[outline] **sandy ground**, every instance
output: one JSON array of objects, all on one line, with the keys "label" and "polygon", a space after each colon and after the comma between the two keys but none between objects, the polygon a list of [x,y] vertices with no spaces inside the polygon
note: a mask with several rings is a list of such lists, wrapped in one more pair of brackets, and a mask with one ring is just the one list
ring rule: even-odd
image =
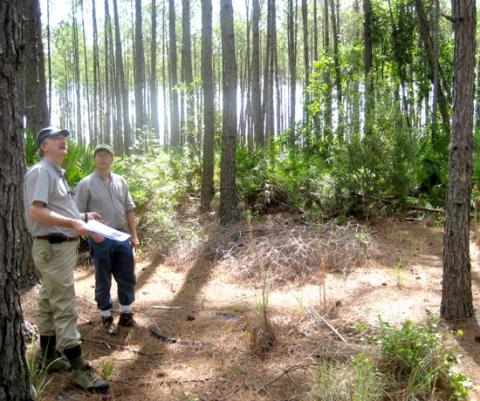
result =
[{"label": "sandy ground", "polygon": [[[83,338],[86,357],[94,367],[101,369],[102,364],[112,362],[114,366],[110,392],[105,395],[91,395],[75,388],[69,382],[69,374],[52,374],[43,399],[50,400],[194,401],[247,400],[301,400],[311,383],[311,368],[319,354],[341,350],[340,338],[311,311],[318,311],[349,342],[347,326],[360,322],[376,325],[379,316],[390,322],[398,323],[408,319],[420,322],[426,318],[426,309],[438,314],[441,296],[442,256],[442,240],[441,227],[428,227],[422,222],[384,220],[369,226],[372,238],[369,255],[364,265],[346,273],[327,273],[325,285],[326,304],[317,285],[284,285],[271,291],[269,299],[271,321],[275,327],[277,345],[264,359],[251,354],[249,328],[257,321],[260,302],[260,289],[251,283],[237,278],[221,269],[211,260],[200,258],[189,265],[180,267],[172,260],[162,263],[143,261],[137,264],[137,300],[135,304],[137,326],[130,329],[122,328],[116,337],[104,335],[93,298],[94,280],[92,267],[77,267],[76,286],[80,316],[78,322]],[[470,377],[474,387],[471,392],[472,400],[480,400],[480,343],[475,342],[475,336],[480,335],[478,324],[480,317],[480,250],[472,239],[473,293],[477,315],[470,323],[450,327],[463,329],[465,335],[451,339],[462,355],[460,369]],[[27,319],[33,322],[38,288],[33,288],[22,294],[23,309]],[[162,341],[152,336],[149,329],[153,326],[176,339],[175,343]]]}]

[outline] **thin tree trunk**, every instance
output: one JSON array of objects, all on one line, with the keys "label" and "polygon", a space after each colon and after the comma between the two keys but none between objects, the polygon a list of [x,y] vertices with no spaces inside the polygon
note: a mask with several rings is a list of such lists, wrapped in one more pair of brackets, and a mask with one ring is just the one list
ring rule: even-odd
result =
[{"label": "thin tree trunk", "polygon": [[171,145],[175,148],[180,148],[180,139],[179,116],[178,92],[176,88],[177,84],[177,57],[176,34],[176,26],[175,7],[174,0],[169,0],[169,47],[170,55],[169,60],[171,101],[171,111],[170,115],[171,121]]},{"label": "thin tree trunk", "polygon": [[81,13],[82,23],[83,49],[84,57],[84,70],[85,80],[84,91],[84,95],[86,99],[87,107],[87,124],[90,141],[92,137],[91,112],[90,95],[89,78],[89,74],[87,58],[87,51],[86,38],[84,18],[84,13],[83,0],[80,0]]},{"label": "thin tree trunk", "polygon": [[214,98],[213,68],[212,51],[212,5],[211,0],[202,0],[202,62],[201,66],[202,74],[203,98],[204,108],[204,131],[203,154],[202,188],[201,195],[201,203],[204,208],[209,209],[211,200],[214,193],[214,135],[215,121]]},{"label": "thin tree trunk", "polygon": [[260,38],[259,29],[260,11],[259,0],[253,0],[252,8],[252,60],[251,64],[252,74],[252,104],[253,110],[254,132],[255,145],[263,145],[264,141],[264,135],[262,114],[260,80]]},{"label": "thin tree trunk", "polygon": [[190,0],[182,0],[182,37],[183,41],[182,52],[182,60],[184,75],[184,81],[186,86],[185,95],[186,112],[185,119],[185,134],[186,140],[190,147],[190,156],[193,161],[193,153],[192,149],[195,140],[194,131],[193,86],[192,61],[191,39],[190,24]]},{"label": "thin tree trunk", "polygon": [[146,121],[145,92],[145,69],[144,50],[142,26],[142,4],[141,0],[135,0],[135,60],[134,64],[135,78],[134,82],[135,100],[135,135],[137,139],[146,146],[147,140],[145,136]]},{"label": "thin tree trunk", "polygon": [[[309,79],[310,67],[309,59],[308,40],[308,13],[307,0],[302,0],[302,12],[303,30],[304,52],[304,67],[305,71],[304,92],[304,121],[307,121],[307,106],[309,103],[309,97],[307,91],[308,86],[310,78]],[[307,136],[307,147],[309,141]]]},{"label": "thin tree trunk", "polygon": [[109,0],[105,0],[104,3],[105,20],[104,35],[104,79],[105,85],[104,92],[105,100],[105,123],[104,128],[103,141],[108,144],[111,144],[111,120],[112,106],[111,102],[112,96],[111,97],[112,90],[109,81],[110,81],[111,67],[110,67],[113,63],[113,58],[111,57],[112,31],[110,14],[109,9]]},{"label": "thin tree trunk", "polygon": [[364,24],[364,65],[365,87],[365,104],[364,127],[364,133],[367,134],[370,132],[373,116],[374,101],[373,86],[373,74],[371,71],[372,68],[373,52],[372,23],[372,9],[370,0],[363,0]]},{"label": "thin tree trunk", "polygon": [[474,82],[475,55],[476,14],[475,0],[452,0],[452,14],[454,21],[454,30],[455,42],[454,53],[453,112],[451,142],[449,148],[448,184],[446,206],[446,214],[444,230],[443,271],[442,299],[440,312],[442,317],[447,320],[462,320],[474,316],[471,283],[471,269],[469,247],[471,183],[472,168],[473,134]]},{"label": "thin tree trunk", "polygon": [[78,26],[76,16],[76,9],[73,2],[72,4],[72,15],[73,37],[74,66],[75,78],[76,105],[76,128],[77,140],[81,146],[84,142],[82,120],[81,93],[81,85],[79,53]]},{"label": "thin tree trunk", "polygon": [[99,53],[98,44],[98,32],[96,14],[96,0],[92,0],[92,13],[93,35],[93,105],[93,128],[92,145],[95,147],[98,142],[103,142],[103,136],[100,128],[102,124],[99,124],[99,112],[98,108],[99,102],[99,93],[101,93],[101,89],[99,86],[100,82],[99,78],[100,74]]},{"label": "thin tree trunk", "polygon": [[48,120],[51,121],[52,101],[52,77],[51,54],[51,40],[50,17],[50,0],[47,0],[47,47],[48,69]]},{"label": "thin tree trunk", "polygon": [[157,72],[157,9],[156,0],[152,0],[151,7],[151,25],[152,29],[151,34],[151,63],[150,86],[150,94],[151,100],[150,104],[151,108],[150,115],[151,113],[151,126],[155,133],[156,137],[160,138],[159,137],[159,126],[158,105]]},{"label": "thin tree trunk", "polygon": [[331,15],[333,36],[333,49],[334,63],[335,73],[336,95],[338,115],[337,133],[337,137],[342,140],[343,138],[344,113],[343,106],[343,102],[342,79],[340,67],[339,54],[339,40],[340,32],[339,27],[337,24],[338,19],[336,18],[336,14],[335,5],[335,0],[330,0]]},{"label": "thin tree trunk", "polygon": [[[288,0],[288,23],[287,27],[288,37],[288,61],[289,67],[290,85],[289,89],[290,97],[289,104],[290,102],[289,127],[289,141],[291,146],[295,146],[295,126],[296,104],[296,55],[296,44],[295,35],[296,25],[294,19],[294,13],[293,0]],[[295,1],[295,10],[296,8],[296,0]]]},{"label": "thin tree trunk", "polygon": [[168,99],[167,89],[167,85],[166,62],[165,64],[166,55],[169,51],[166,36],[166,0],[164,0],[162,10],[162,78],[163,100],[163,137],[164,145],[168,146],[170,142],[169,128]]},{"label": "thin tree trunk", "polygon": [[235,169],[237,125],[237,67],[235,57],[235,43],[232,0],[221,0],[221,17],[220,15],[221,26],[222,60],[223,68],[223,113],[222,136],[221,173],[220,174],[220,222],[225,225],[231,223],[236,217]]},{"label": "thin tree trunk", "polygon": [[0,399],[6,401],[34,401],[31,394],[25,353],[25,346],[21,328],[23,318],[17,286],[17,277],[30,253],[29,242],[25,227],[22,184],[25,171],[23,140],[23,126],[22,122],[24,110],[23,66],[22,65],[24,41],[22,29],[23,22],[22,3],[18,1],[3,0],[0,9],[0,50],[0,64],[2,68],[0,75],[0,140],[2,146],[2,157],[0,157],[0,190],[2,195],[0,199],[0,268],[0,337],[0,348],[2,352],[2,362],[0,366]]},{"label": "thin tree trunk", "polygon": [[[123,155],[123,153],[130,155],[130,148],[132,144],[131,131],[129,117],[129,102],[128,89],[125,77],[122,47],[120,35],[120,27],[117,0],[113,0],[113,1],[115,32],[115,46],[116,74],[117,74],[121,92],[121,105],[123,125],[123,137],[119,131],[117,146],[117,153]],[[120,108],[119,103],[116,108]]]}]

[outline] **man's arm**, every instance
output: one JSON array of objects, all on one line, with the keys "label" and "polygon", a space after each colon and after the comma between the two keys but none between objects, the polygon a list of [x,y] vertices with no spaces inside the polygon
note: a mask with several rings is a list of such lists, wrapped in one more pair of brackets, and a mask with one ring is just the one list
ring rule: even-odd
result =
[{"label": "man's arm", "polygon": [[126,214],[127,222],[131,236],[131,241],[133,246],[136,247],[139,245],[139,241],[137,236],[136,227],[135,217],[133,209],[132,209],[126,212]]},{"label": "man's arm", "polygon": [[77,232],[80,235],[91,236],[95,241],[99,242],[103,240],[103,237],[88,230],[83,220],[66,217],[48,209],[43,202],[35,201],[29,206],[29,213],[31,218],[43,224],[70,228]]}]

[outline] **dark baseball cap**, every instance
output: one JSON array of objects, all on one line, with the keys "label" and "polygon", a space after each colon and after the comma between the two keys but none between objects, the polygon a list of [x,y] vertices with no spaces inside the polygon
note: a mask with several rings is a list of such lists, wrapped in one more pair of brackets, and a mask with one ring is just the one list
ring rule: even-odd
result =
[{"label": "dark baseball cap", "polygon": [[69,136],[69,131],[65,129],[61,129],[53,127],[48,127],[39,131],[39,132],[36,139],[38,147],[43,143],[43,141],[49,137],[51,137],[59,135],[64,135],[65,137]]},{"label": "dark baseball cap", "polygon": [[98,145],[97,145],[94,151],[94,153],[93,155],[95,156],[97,152],[102,151],[106,151],[110,153],[113,157],[114,153],[113,150],[111,146],[107,144],[100,144]]}]

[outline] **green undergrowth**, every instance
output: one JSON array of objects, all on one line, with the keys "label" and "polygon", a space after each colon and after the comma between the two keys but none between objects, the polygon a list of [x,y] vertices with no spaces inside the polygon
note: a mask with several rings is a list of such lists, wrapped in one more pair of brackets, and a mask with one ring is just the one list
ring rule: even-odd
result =
[{"label": "green undergrowth", "polygon": [[377,401],[390,400],[394,401],[467,400],[470,383],[467,377],[456,370],[460,358],[456,350],[447,344],[446,333],[439,328],[437,319],[431,316],[425,324],[416,324],[407,320],[399,328],[380,320],[378,328],[370,332],[364,339],[365,350],[344,361],[321,360],[315,368],[311,389],[306,396],[305,401]]}]

